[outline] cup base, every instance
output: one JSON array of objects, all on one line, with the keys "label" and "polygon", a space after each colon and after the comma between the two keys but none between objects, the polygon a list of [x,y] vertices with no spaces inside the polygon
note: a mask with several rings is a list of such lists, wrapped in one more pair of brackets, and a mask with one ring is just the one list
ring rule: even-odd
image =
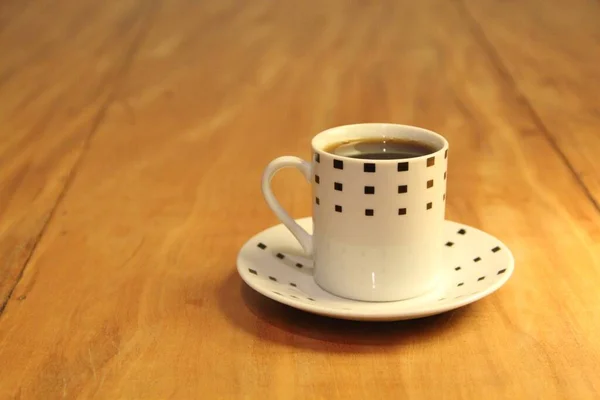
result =
[{"label": "cup base", "polygon": [[316,279],[314,279],[316,285],[329,294],[345,299],[357,301],[378,303],[385,303],[409,300],[425,295],[438,289],[441,280],[439,275],[432,279],[428,286],[418,288],[409,292],[405,292],[401,295],[392,291],[387,290],[388,293],[381,293],[383,291],[375,290],[359,295],[356,292],[331,289],[325,285],[323,285]]}]

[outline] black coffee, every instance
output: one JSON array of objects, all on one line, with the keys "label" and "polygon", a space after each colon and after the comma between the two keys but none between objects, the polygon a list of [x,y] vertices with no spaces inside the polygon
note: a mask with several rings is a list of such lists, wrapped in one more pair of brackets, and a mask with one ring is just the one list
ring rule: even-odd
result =
[{"label": "black coffee", "polygon": [[334,144],[325,149],[328,152],[336,155],[360,159],[403,159],[416,157],[430,154],[437,151],[432,145],[417,141],[406,139],[388,139],[375,138],[371,139],[364,139],[352,140]]}]

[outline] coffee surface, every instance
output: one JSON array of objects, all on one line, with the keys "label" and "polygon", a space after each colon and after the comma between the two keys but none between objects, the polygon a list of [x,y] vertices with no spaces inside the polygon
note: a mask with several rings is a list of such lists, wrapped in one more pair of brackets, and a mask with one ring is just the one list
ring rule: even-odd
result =
[{"label": "coffee surface", "polygon": [[422,156],[435,152],[435,148],[429,144],[417,141],[404,139],[390,139],[375,138],[371,139],[364,139],[352,140],[333,144],[324,149],[326,151],[336,155],[360,159],[383,160],[400,159],[404,159]]}]

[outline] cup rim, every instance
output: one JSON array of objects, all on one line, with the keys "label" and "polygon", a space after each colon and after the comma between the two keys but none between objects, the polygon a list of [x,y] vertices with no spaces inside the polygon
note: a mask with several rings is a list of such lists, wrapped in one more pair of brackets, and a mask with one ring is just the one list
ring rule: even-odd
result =
[{"label": "cup rim", "polygon": [[[436,150],[427,154],[408,158],[398,159],[372,159],[366,160],[370,163],[392,164],[392,163],[416,161],[422,159],[427,159],[439,153],[447,150],[449,146],[448,140],[440,134],[431,130],[417,126],[404,124],[386,123],[358,123],[335,126],[324,130],[315,135],[311,141],[311,146],[313,151],[343,160],[351,162],[357,162],[364,163],[366,159],[360,159],[342,155],[338,155],[325,150],[324,147],[337,141],[327,138],[337,133],[355,129],[355,130],[370,129],[379,128],[377,129],[397,132],[400,131],[416,133],[417,132],[423,134],[437,142],[432,144],[436,145]],[[354,140],[363,138],[386,137],[401,137],[398,135],[366,135],[356,134],[349,140]]]}]

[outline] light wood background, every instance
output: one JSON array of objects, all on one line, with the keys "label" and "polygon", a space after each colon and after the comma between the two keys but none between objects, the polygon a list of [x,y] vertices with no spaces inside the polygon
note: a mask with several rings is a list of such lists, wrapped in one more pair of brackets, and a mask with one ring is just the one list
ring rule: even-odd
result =
[{"label": "light wood background", "polygon": [[[380,399],[591,399],[600,397],[600,165],[594,158],[600,156],[600,2],[596,0],[536,0],[304,1],[81,0],[3,0],[0,9],[0,399]],[[309,139],[320,130],[340,124],[372,121],[414,124],[441,132],[450,140],[447,216],[495,234],[514,251],[517,272],[499,292],[466,308],[424,320],[374,324],[331,320],[294,310],[261,297],[243,284],[235,271],[236,252],[248,237],[277,222],[260,195],[261,170],[274,157],[286,154],[310,157]],[[310,194],[299,173],[278,174],[274,186],[281,203],[296,217],[310,215]]]}]

